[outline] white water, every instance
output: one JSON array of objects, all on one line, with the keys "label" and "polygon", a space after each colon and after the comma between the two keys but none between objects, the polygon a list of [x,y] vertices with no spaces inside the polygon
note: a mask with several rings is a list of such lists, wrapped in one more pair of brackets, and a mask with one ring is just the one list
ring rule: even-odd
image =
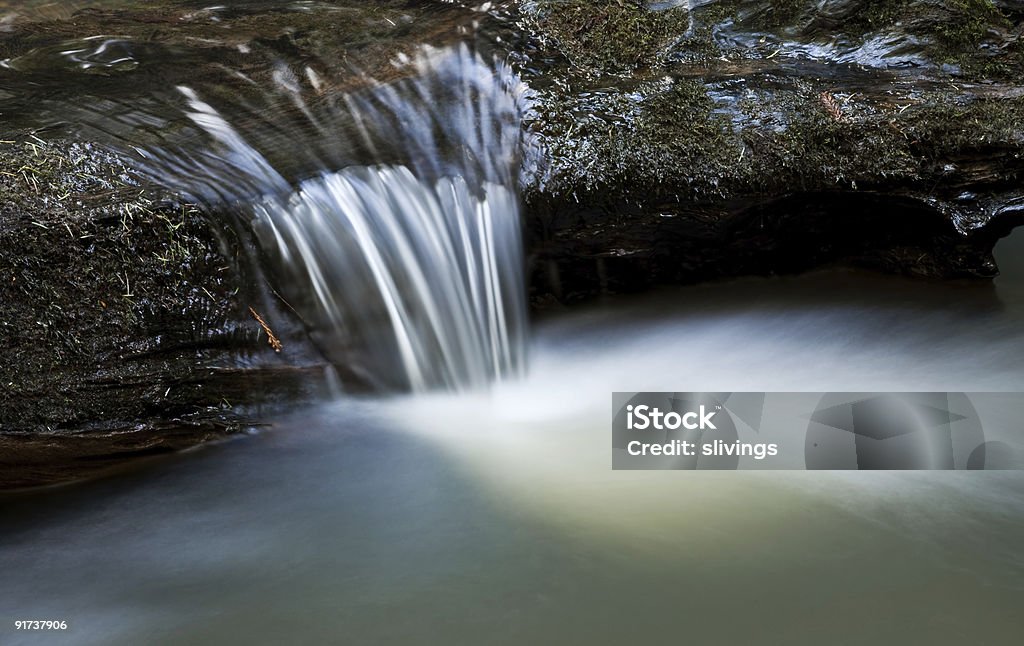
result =
[{"label": "white water", "polygon": [[[288,180],[256,145],[191,88],[178,88],[188,101],[187,117],[209,136],[200,149],[167,148],[143,150],[151,175],[178,191],[213,208],[233,208],[254,231],[274,277],[324,355],[356,371],[378,389],[475,389],[524,371],[527,318],[518,187],[523,141],[521,120],[527,104],[525,88],[505,65],[488,64],[464,45],[447,50],[426,49],[414,60],[397,62],[408,78],[388,85],[377,84],[325,107],[306,104],[305,94],[317,91],[322,81],[310,74],[305,88],[295,76],[279,70],[279,87],[309,127],[286,144],[315,169],[297,180]],[[398,159],[401,163],[346,164],[347,155],[359,147],[375,161]]]},{"label": "white water", "polygon": [[417,178],[406,167],[375,167],[344,170],[305,181],[288,198],[267,197],[253,208],[264,245],[273,244],[282,261],[314,295],[317,334],[321,346],[341,345],[369,361],[374,382],[384,383],[394,374],[415,392],[437,387],[452,389],[482,386],[522,370],[526,313],[517,199],[508,187],[487,183],[478,197],[461,177],[439,179],[432,187]]}]

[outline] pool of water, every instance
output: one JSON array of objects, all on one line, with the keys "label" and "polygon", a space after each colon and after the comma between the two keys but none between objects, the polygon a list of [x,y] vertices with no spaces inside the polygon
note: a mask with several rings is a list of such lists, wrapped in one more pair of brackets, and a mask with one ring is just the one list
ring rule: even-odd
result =
[{"label": "pool of water", "polygon": [[[484,395],[346,400],[292,413],[258,434],[147,464],[104,480],[0,497],[1,640],[6,644],[271,643],[677,643],[1017,643],[1024,588],[1024,474],[1017,472],[612,472],[609,463],[608,400],[612,390],[1023,390],[1024,238],[1018,234],[997,250],[1006,274],[991,286],[941,284],[843,272],[708,285],[613,302],[541,323],[535,332],[530,376]],[[44,635],[13,631],[14,619],[67,619],[68,631]]]}]

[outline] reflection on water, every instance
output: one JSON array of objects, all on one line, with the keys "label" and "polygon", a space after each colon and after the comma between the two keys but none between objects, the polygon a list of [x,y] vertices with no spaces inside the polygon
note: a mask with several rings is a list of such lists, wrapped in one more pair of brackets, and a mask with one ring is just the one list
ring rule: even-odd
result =
[{"label": "reflection on water", "polygon": [[121,71],[134,69],[139,64],[132,53],[132,44],[121,39],[98,36],[94,36],[72,41],[68,41],[47,48],[37,49],[18,57],[0,61],[0,66],[17,71],[29,71],[38,65],[46,68],[57,69],[91,71]]},{"label": "reflection on water", "polygon": [[[181,456],[103,481],[4,498],[0,504],[0,604],[10,616],[67,619],[71,628],[53,643],[500,643],[772,643],[1016,643],[1024,585],[1024,475],[1010,472],[874,473],[610,472],[607,395],[614,389],[1024,390],[1022,319],[1024,309],[1021,235],[997,250],[1007,275],[990,288],[838,273],[687,288],[556,319],[540,326],[530,378],[489,395],[352,401],[297,413],[270,431]],[[4,643],[38,643],[38,636],[14,633],[7,618],[0,630]]]}]

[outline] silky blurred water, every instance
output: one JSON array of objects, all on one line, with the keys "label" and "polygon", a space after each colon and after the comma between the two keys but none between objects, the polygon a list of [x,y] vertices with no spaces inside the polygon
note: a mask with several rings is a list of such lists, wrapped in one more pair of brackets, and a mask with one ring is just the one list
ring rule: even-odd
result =
[{"label": "silky blurred water", "polygon": [[[119,130],[117,149],[134,158],[151,180],[204,206],[224,228],[253,232],[261,257],[250,262],[252,275],[270,275],[322,354],[341,369],[361,375],[377,392],[476,389],[524,371],[528,316],[518,184],[526,139],[522,118],[529,111],[530,92],[511,69],[499,60],[487,61],[465,44],[442,49],[426,47],[396,64],[408,77],[388,84],[364,78],[370,89],[334,97],[329,106],[309,106],[304,94],[317,91],[316,76],[303,83],[285,70],[267,91],[268,98],[288,97],[301,116],[289,130],[287,112],[266,112],[262,123],[290,135],[260,149],[261,128],[239,127],[188,86],[177,89],[188,101],[183,114],[201,134],[198,140],[172,131],[159,143],[141,149],[137,142],[139,127],[154,116],[132,108],[118,118],[88,111],[82,118],[108,132]],[[268,149],[307,158],[301,175],[291,179],[270,160]],[[354,151],[363,147],[372,164],[357,164]]]},{"label": "silky blurred water", "polygon": [[[612,390],[1024,390],[1022,315],[1024,311],[1024,238],[1019,234],[997,250],[1006,274],[993,287],[924,282],[843,272],[682,288],[551,319],[536,332],[530,377],[488,394],[352,400],[294,413],[258,434],[152,463],[104,480],[0,498],[0,641],[6,644],[388,643],[754,643],[769,644],[875,643],[1018,644],[1024,585],[1024,477],[1019,472],[893,473],[611,472],[607,399]],[[12,630],[16,619],[67,619],[66,632],[36,635]]]}]

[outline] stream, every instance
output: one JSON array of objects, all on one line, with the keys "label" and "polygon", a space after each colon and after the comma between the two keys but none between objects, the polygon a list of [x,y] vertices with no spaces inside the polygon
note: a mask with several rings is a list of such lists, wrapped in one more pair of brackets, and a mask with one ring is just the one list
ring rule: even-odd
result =
[{"label": "stream", "polygon": [[[1018,472],[612,472],[609,466],[608,407],[611,390],[715,388],[778,390],[866,389],[994,391],[1024,390],[1024,238],[1019,233],[996,249],[1005,271],[993,288],[930,283],[848,272],[826,272],[785,279],[754,279],[682,289],[602,305],[542,323],[534,332],[530,377],[483,395],[422,395],[393,399],[355,399],[291,413],[255,435],[163,459],[96,481],[0,498],[0,605],[10,617],[66,618],[68,632],[48,635],[46,643],[102,644],[291,643],[620,643],[624,641],[791,644],[850,643],[1015,643],[1024,588],[1024,477]],[[9,621],[0,631],[5,644],[42,644],[40,636],[12,632]]]},{"label": "stream", "polygon": [[[276,159],[245,145],[227,151],[284,186],[241,214],[268,225],[283,263],[307,279],[308,317],[319,322],[322,347],[352,328],[376,340],[366,370],[404,370],[393,382],[415,394],[346,396],[316,405],[295,405],[248,434],[169,456],[147,459],[96,480],[0,495],[0,643],[7,644],[680,644],[1019,644],[1024,596],[1024,473],[1018,472],[628,472],[611,470],[609,405],[612,391],[951,391],[976,393],[996,411],[1024,388],[1024,230],[999,243],[995,253],[1003,274],[993,282],[932,282],[834,268],[790,277],[740,279],[608,298],[533,321],[527,335],[520,267],[515,167],[493,168],[472,149],[479,177],[461,167],[425,173],[361,162],[357,171],[334,169],[297,185]],[[303,80],[318,91],[328,75],[295,46],[260,34],[260,1],[231,8],[156,2],[145,23],[162,36],[146,41],[138,24],[102,41],[64,38],[66,10],[55,4],[0,2],[0,29],[34,15],[57,40],[1,62],[0,107],[16,124],[58,126],[83,115],[69,106],[80,93],[170,92],[186,80],[210,91],[225,68],[246,77],[241,84],[267,81],[266,60],[293,55],[313,69]],[[380,208],[352,217],[357,192],[393,209],[394,228],[309,252],[343,228],[336,219],[306,231],[283,234],[301,209],[371,227]],[[406,248],[403,196],[421,204],[434,246]],[[198,90],[190,95],[193,121],[227,141],[235,135]],[[371,276],[379,289],[335,299],[322,295],[352,270]],[[505,162],[515,154],[484,139],[519,132],[518,105],[510,106],[495,133],[473,132]],[[166,99],[140,108],[133,125],[167,125]],[[320,3],[280,3],[283,20],[314,21]],[[14,630],[14,620],[64,620],[68,629],[43,633]],[[397,252],[353,268],[338,259],[390,244]],[[377,44],[359,41],[359,65],[379,75]],[[451,6],[436,15],[438,34],[470,19]],[[395,39],[412,38],[386,15],[374,24]],[[459,115],[469,124],[494,107],[482,99]],[[90,113],[109,115],[131,103],[128,99],[89,107]],[[468,212],[487,224],[466,234],[457,229]],[[460,60],[472,71],[486,64],[463,49]],[[377,310],[352,323],[354,308],[367,301]],[[419,16],[424,2],[390,3]],[[463,154],[472,147],[458,139],[442,147]],[[116,17],[122,2],[95,3]],[[505,107],[509,83],[490,102]],[[477,286],[472,298],[463,298],[462,283]],[[121,76],[142,66],[141,82]],[[388,336],[403,326],[411,340]],[[404,302],[410,283],[423,289]]]}]

